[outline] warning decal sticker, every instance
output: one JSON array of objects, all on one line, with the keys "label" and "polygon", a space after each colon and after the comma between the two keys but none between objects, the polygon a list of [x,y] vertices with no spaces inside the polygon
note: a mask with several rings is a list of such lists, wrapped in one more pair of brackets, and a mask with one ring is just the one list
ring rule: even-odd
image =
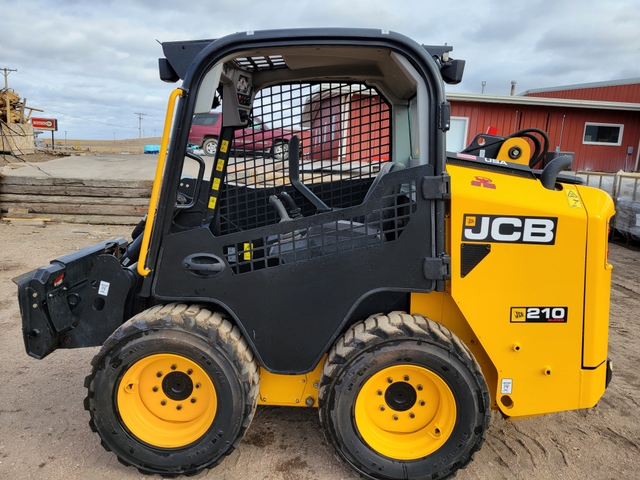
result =
[{"label": "warning decal sticker", "polygon": [[565,187],[564,191],[570,208],[578,209],[582,209],[583,207],[580,197],[575,187]]}]

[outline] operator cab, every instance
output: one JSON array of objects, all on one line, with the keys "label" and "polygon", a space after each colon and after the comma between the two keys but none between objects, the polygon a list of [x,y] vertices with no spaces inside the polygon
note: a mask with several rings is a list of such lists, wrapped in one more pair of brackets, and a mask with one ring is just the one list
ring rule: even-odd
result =
[{"label": "operator cab", "polygon": [[[333,47],[308,49],[300,47],[240,52],[213,65],[202,75],[193,112],[194,116],[222,110],[222,126],[216,139],[217,149],[214,158],[191,158],[189,163],[198,163],[198,197],[186,206],[177,204],[178,213],[172,220],[174,233],[206,225],[217,238],[279,224],[283,232],[261,235],[252,234],[224,246],[224,260],[235,273],[257,270],[398,240],[416,209],[417,182],[403,180],[398,172],[406,168],[421,166],[429,175],[434,171],[427,147],[420,149],[420,142],[426,143],[429,123],[427,90],[418,73],[406,58],[388,49]],[[321,221],[311,218],[331,212],[344,214]],[[259,129],[252,128],[254,118],[260,118],[267,127]],[[340,75],[331,75],[339,66]]]},{"label": "operator cab", "polygon": [[[297,47],[237,52],[213,65],[203,74],[197,93],[193,115],[207,114],[213,110],[222,112],[222,128],[217,137],[217,155],[213,160],[206,157],[205,188],[199,189],[201,196],[197,203],[198,218],[183,213],[174,218],[174,230],[189,228],[193,221],[208,224],[216,236],[277,223],[291,216],[291,210],[298,210],[303,217],[361,205],[367,196],[374,199],[369,190],[376,178],[407,167],[430,164],[428,144],[429,97],[424,81],[406,58],[389,48],[374,49],[355,46]],[[373,208],[378,213],[366,212],[343,221],[354,222],[355,230],[334,222],[334,229],[351,238],[365,236],[373,243],[400,236],[412,195],[410,184],[386,186],[384,204]],[[450,47],[427,47],[440,64],[461,73],[461,62],[448,59]],[[173,53],[185,54],[180,43],[165,44],[165,70],[180,65]],[[366,226],[362,219],[385,219],[385,225]],[[291,157],[290,141],[298,142],[297,157]],[[263,120],[265,128],[251,128],[255,117]],[[174,79],[178,74],[171,76],[165,72],[163,78]],[[285,201],[280,198],[284,194],[290,198]]]}]

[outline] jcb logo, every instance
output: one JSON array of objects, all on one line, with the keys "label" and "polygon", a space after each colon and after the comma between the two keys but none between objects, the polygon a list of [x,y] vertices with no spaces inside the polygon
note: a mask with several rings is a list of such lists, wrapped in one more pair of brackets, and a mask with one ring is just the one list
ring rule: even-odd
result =
[{"label": "jcb logo", "polygon": [[558,217],[531,217],[509,216],[479,215],[468,215],[464,215],[462,241],[480,242],[516,243],[554,245]]}]

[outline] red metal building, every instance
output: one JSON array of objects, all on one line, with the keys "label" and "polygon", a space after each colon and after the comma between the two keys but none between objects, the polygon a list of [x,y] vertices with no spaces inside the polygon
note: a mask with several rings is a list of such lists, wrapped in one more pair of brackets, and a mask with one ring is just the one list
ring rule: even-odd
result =
[{"label": "red metal building", "polygon": [[452,93],[447,95],[452,107],[452,130],[448,137],[448,150],[457,150],[471,141],[476,134],[484,133],[489,126],[497,127],[499,135],[506,136],[524,128],[538,128],[547,132],[550,140],[550,149],[574,154],[573,170],[584,171],[616,172],[620,170],[637,171],[640,167],[640,78],[626,80],[565,86],[555,88],[531,90],[517,96],[498,96]]}]

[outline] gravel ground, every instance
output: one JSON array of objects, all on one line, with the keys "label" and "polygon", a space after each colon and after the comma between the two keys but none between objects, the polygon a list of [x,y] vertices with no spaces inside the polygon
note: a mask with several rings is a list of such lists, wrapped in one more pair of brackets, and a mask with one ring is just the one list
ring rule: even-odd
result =
[{"label": "gravel ground", "polygon": [[[0,407],[0,478],[73,479],[118,479],[150,478],[120,464],[114,455],[102,449],[97,435],[91,432],[82,403],[86,393],[82,382],[90,370],[89,360],[98,352],[96,348],[55,352],[43,362],[30,358],[24,352],[16,290],[12,277],[47,263],[57,256],[107,238],[129,235],[130,227],[63,225],[41,228],[0,224],[2,251],[0,258],[0,304],[3,314],[0,318],[0,384],[2,388]],[[598,406],[589,410],[566,412],[508,423],[494,414],[485,445],[468,467],[457,475],[457,479],[638,479],[640,468],[640,382],[638,372],[640,361],[640,332],[637,315],[640,311],[640,253],[612,244],[609,257],[614,265],[611,314],[610,355],[614,364],[614,379]],[[194,478],[238,479],[331,480],[356,478],[346,466],[338,461],[322,437],[315,409],[260,407],[243,443],[218,467]]]}]

